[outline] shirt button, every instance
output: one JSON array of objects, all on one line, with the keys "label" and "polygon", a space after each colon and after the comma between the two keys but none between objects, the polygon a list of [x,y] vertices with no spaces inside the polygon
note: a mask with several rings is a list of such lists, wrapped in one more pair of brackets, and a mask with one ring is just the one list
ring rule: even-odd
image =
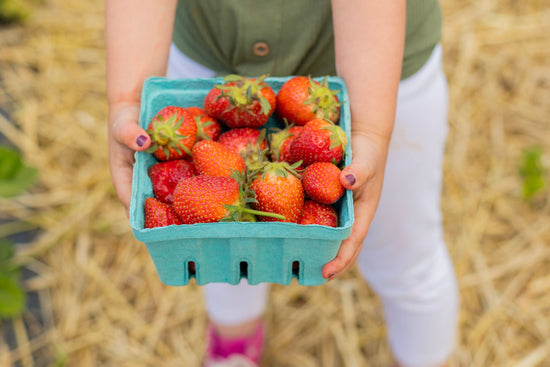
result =
[{"label": "shirt button", "polygon": [[259,41],[261,42],[256,42],[253,46],[253,51],[256,56],[258,56],[262,57],[268,55],[270,51],[269,46],[266,42],[265,42]]}]

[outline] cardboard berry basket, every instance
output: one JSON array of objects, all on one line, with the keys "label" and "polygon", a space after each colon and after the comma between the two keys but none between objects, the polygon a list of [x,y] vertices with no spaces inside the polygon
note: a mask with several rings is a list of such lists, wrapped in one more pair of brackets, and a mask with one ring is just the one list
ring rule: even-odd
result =
[{"label": "cardboard berry basket", "polygon": [[[144,200],[154,194],[148,174],[148,168],[157,161],[152,154],[137,151],[133,175],[132,196],[130,208],[130,224],[137,240],[144,242],[153,261],[161,281],[166,285],[177,286],[187,285],[193,277],[198,285],[214,282],[237,284],[245,277],[251,285],[266,282],[288,285],[295,277],[301,285],[319,285],[326,282],[321,273],[322,267],[335,257],[342,240],[349,236],[354,221],[353,204],[351,191],[347,191],[337,204],[339,215],[339,227],[335,228],[326,226],[276,222],[232,222],[202,223],[190,225],[174,225],[149,229],[144,228]],[[164,106],[171,105],[186,107],[194,106],[203,107],[204,96],[216,85],[224,83],[222,78],[171,80],[164,78],[154,77],[146,80],[143,87],[139,126],[146,128],[151,118]],[[338,99],[343,102],[339,124],[350,138],[350,113],[346,86],[341,78],[328,77],[330,89],[339,90]],[[281,78],[266,78],[266,82],[277,92],[289,77]],[[265,128],[283,126],[276,117],[272,115]],[[351,161],[351,149],[348,143],[344,164],[348,165]]]}]

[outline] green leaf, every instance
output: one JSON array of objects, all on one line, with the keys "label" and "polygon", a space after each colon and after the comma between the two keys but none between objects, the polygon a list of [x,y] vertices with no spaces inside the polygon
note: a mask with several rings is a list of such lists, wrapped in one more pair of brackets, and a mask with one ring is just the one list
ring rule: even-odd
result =
[{"label": "green leaf", "polygon": [[26,295],[22,288],[12,279],[6,276],[0,275],[0,317],[12,317],[17,315],[21,313],[24,308]]},{"label": "green leaf", "polygon": [[544,176],[545,168],[542,163],[542,149],[538,146],[527,148],[524,152],[523,152],[519,169],[519,173],[523,180],[523,196],[525,200],[529,200],[538,192],[546,187],[545,177]]},{"label": "green leaf", "polygon": [[523,189],[523,197],[527,200],[532,198],[536,193],[540,191],[546,186],[544,181],[542,177],[530,177],[524,180]]},{"label": "green leaf", "polygon": [[243,80],[243,76],[235,74],[230,74],[226,76],[222,79],[226,82],[240,81]]},{"label": "green leaf", "polygon": [[159,145],[155,143],[152,143],[146,151],[146,153],[154,153],[159,147]]},{"label": "green leaf", "polygon": [[18,0],[0,0],[0,25],[8,24],[13,23],[22,23],[30,16],[30,11],[27,4],[22,1]]},{"label": "green leaf", "polygon": [[317,98],[316,96],[312,96],[305,101],[301,104],[305,106],[316,102]]},{"label": "green leaf", "polygon": [[57,350],[55,354],[54,360],[50,366],[48,367],[62,367],[66,365],[67,363],[67,356],[63,351],[59,350]]},{"label": "green leaf", "polygon": [[15,265],[11,263],[14,253],[14,248],[13,244],[4,239],[0,239],[0,275],[7,277],[14,280],[18,279],[20,275],[20,267]]},{"label": "green leaf", "polygon": [[267,116],[271,111],[271,105],[267,99],[263,95],[259,97],[260,106],[261,104],[262,113]]},{"label": "green leaf", "polygon": [[162,149],[167,159],[171,158],[170,157],[170,151],[168,147],[166,146],[162,146]]},{"label": "green leaf", "polygon": [[21,158],[19,154],[14,151],[0,146],[0,180],[10,180],[14,178],[17,174],[19,170],[23,167],[23,163]]},{"label": "green leaf", "polygon": [[13,244],[4,239],[0,238],[0,267],[3,262],[4,262],[12,258],[14,254]]},{"label": "green leaf", "polygon": [[36,179],[38,175],[38,171],[34,168],[25,165],[20,168],[17,173],[13,178],[8,180],[0,179],[0,197],[9,197],[14,196],[24,191],[34,184]]},{"label": "green leaf", "polygon": [[13,150],[0,146],[0,197],[8,197],[16,195],[24,191],[34,183],[37,175],[37,170],[24,164],[19,154]]},{"label": "green leaf", "polygon": [[[221,85],[216,85],[215,87],[223,92],[227,91],[231,91],[229,90],[233,89],[233,86]],[[220,98],[222,96],[220,95],[216,98]]]}]

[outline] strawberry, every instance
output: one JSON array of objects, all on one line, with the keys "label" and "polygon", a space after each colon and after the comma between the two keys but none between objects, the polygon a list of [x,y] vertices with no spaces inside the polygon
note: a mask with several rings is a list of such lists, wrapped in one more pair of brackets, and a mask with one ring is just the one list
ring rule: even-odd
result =
[{"label": "strawberry", "polygon": [[315,81],[309,77],[301,76],[296,76],[287,80],[282,86],[277,94],[276,103],[276,112],[279,117],[286,119],[291,123],[301,126],[314,119],[325,119],[337,123],[340,113],[340,103],[337,97],[338,91],[332,91],[329,87],[326,76],[322,82]]},{"label": "strawberry", "polygon": [[197,128],[196,124],[184,108],[173,106],[166,106],[159,111],[150,121],[147,131],[151,139],[151,145],[147,150],[148,153],[152,153],[161,161],[173,160],[188,157],[196,138]]},{"label": "strawberry", "polygon": [[[296,177],[295,167],[285,162],[270,162],[265,165],[262,171],[253,181],[250,187],[256,194],[256,202],[252,204],[253,208],[257,210],[280,214],[287,218],[283,221],[297,223],[301,216],[304,199],[304,191],[300,179]],[[277,221],[277,219],[268,217],[260,217],[260,221]]]},{"label": "strawberry", "polygon": [[259,168],[264,160],[268,145],[265,137],[266,133],[265,129],[260,130],[255,128],[234,128],[236,129],[231,129],[221,134],[218,140],[218,142],[236,152],[243,158],[247,167],[254,169]]},{"label": "strawberry", "polygon": [[234,177],[200,175],[182,179],[178,184],[174,192],[174,208],[184,224],[207,223],[222,221],[255,221],[254,215],[266,215],[275,217],[279,219],[284,219],[284,217],[276,214],[258,211],[245,207],[251,201],[249,189],[245,188],[242,181],[238,182],[235,178],[242,180],[241,174],[235,173]]},{"label": "strawberry", "polygon": [[192,148],[193,164],[199,174],[214,176],[231,176],[232,170],[239,172],[244,172],[245,168],[245,163],[242,157],[237,153],[218,142],[209,140],[203,140],[196,143]]},{"label": "strawberry", "polygon": [[238,203],[239,199],[239,185],[236,180],[231,177],[216,177],[204,175],[199,175],[180,180],[174,192],[174,208],[184,224],[205,223],[216,222],[229,215],[230,211],[223,205],[234,205]]},{"label": "strawberry", "polygon": [[308,197],[317,202],[323,204],[332,204],[339,200],[343,196],[345,189],[340,182],[340,177],[341,171],[337,166],[330,162],[316,162],[306,167],[302,175],[302,183],[304,190]]},{"label": "strawberry", "polygon": [[171,225],[178,225],[182,223],[180,219],[172,206],[168,204],[162,202],[153,197],[149,197],[145,199],[144,208],[144,227],[147,228],[161,227]]},{"label": "strawberry", "polygon": [[222,130],[220,123],[213,118],[207,115],[203,108],[198,107],[195,106],[191,107],[187,107],[186,109],[196,123],[197,125],[197,141],[204,140],[212,140],[216,141],[220,135]]},{"label": "strawberry", "polygon": [[304,203],[302,216],[299,223],[303,225],[314,224],[323,225],[333,227],[338,227],[338,216],[336,210],[332,206],[318,203],[312,200],[306,200]]},{"label": "strawberry", "polygon": [[204,108],[208,115],[216,119],[230,128],[249,127],[260,127],[264,125],[275,110],[276,106],[276,95],[272,88],[264,82],[266,75],[255,79],[236,75],[225,76],[223,85],[217,85],[212,89],[208,93],[204,100]]},{"label": "strawberry", "polygon": [[270,143],[271,159],[274,161],[279,161],[290,162],[290,144],[302,129],[302,126],[287,125],[284,129],[277,130],[271,134],[269,139]]},{"label": "strawberry", "polygon": [[265,138],[265,130],[261,130],[253,128],[234,128],[236,129],[231,129],[221,134],[218,141],[220,143],[243,156],[244,156],[247,150],[247,146],[256,147],[262,150],[267,149],[267,142]]},{"label": "strawberry", "polygon": [[168,161],[155,163],[149,168],[148,173],[152,183],[154,193],[156,198],[161,201],[172,205],[173,199],[172,194],[179,180],[185,177],[192,177],[195,173],[195,169],[192,163],[189,162],[182,159]]},{"label": "strawberry", "polygon": [[348,143],[347,137],[342,128],[328,121],[319,119],[314,119],[304,125],[302,131],[295,137],[290,146],[290,161],[293,163],[301,160],[304,167],[316,162],[333,162],[337,164],[341,161],[346,147]]}]

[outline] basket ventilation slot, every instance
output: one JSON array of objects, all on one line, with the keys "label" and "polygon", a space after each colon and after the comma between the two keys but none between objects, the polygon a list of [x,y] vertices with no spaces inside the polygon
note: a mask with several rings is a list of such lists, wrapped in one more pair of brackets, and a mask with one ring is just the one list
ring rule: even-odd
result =
[{"label": "basket ventilation slot", "polygon": [[292,264],[292,276],[297,279],[299,279],[300,271],[300,261],[293,261]]},{"label": "basket ventilation slot", "polygon": [[188,277],[189,278],[187,279],[196,278],[196,269],[195,262],[193,261],[189,261],[187,265]]},{"label": "basket ventilation slot", "polygon": [[240,274],[240,278],[244,278],[248,279],[248,262],[244,261],[241,261],[239,264]]}]

